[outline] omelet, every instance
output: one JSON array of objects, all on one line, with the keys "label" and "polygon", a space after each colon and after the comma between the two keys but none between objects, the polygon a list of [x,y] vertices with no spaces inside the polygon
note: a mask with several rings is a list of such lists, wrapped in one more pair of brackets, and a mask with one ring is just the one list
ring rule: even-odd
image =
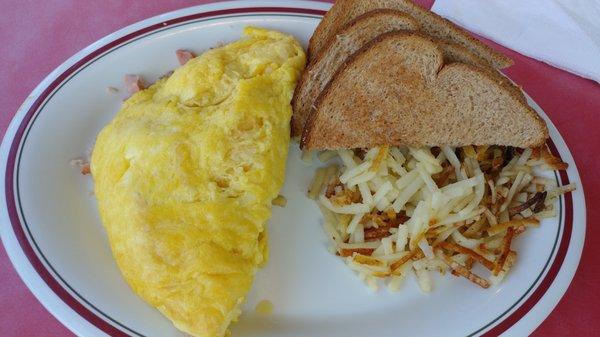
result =
[{"label": "omelet", "polygon": [[137,294],[171,320],[178,329],[195,336],[224,336],[231,322],[236,320],[257,269],[267,261],[267,232],[265,226],[271,214],[271,200],[276,198],[283,183],[290,134],[291,100],[296,82],[306,63],[305,52],[293,36],[249,26],[240,40],[219,48],[212,49],[186,63],[171,75],[126,100],[117,115],[99,134],[91,157],[91,168],[99,210],[116,261],[126,281]]}]

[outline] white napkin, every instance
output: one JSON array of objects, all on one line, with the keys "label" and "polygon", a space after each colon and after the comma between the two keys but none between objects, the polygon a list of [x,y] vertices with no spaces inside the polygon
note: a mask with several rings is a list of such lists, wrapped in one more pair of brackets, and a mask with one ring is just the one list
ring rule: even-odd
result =
[{"label": "white napkin", "polygon": [[600,0],[436,0],[432,8],[433,11],[476,33],[523,54],[554,66],[600,83]]}]

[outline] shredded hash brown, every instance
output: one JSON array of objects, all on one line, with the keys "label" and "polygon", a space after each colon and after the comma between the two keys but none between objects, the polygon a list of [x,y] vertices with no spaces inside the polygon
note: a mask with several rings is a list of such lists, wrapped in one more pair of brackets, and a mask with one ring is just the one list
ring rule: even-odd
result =
[{"label": "shredded hash brown", "polygon": [[[566,170],[568,165],[552,155],[545,146],[532,149],[522,149],[498,146],[470,146],[459,148],[442,147],[420,148],[382,146],[368,150],[362,149],[321,152],[318,156],[321,161],[334,163],[318,169],[308,192],[309,196],[318,202],[324,216],[324,229],[330,239],[332,253],[344,258],[349,267],[358,273],[359,278],[376,290],[380,279],[385,279],[390,290],[397,291],[406,274],[412,270],[422,291],[431,291],[432,284],[429,272],[449,273],[467,280],[483,288],[487,288],[502,281],[516,261],[518,253],[512,248],[514,240],[529,228],[540,226],[540,220],[556,216],[554,205],[560,195],[575,190],[575,185],[556,186],[556,181],[541,176],[543,170]],[[489,276],[479,275],[472,270],[479,264],[489,271]]]}]

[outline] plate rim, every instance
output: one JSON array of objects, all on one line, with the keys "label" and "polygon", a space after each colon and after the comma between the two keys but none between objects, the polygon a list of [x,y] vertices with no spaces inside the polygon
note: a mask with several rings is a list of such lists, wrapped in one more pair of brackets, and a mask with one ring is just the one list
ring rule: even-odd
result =
[{"label": "plate rim", "polygon": [[[155,16],[135,23],[108,35],[91,44],[68,59],[54,70],[31,92],[17,111],[5,133],[1,148],[0,175],[5,177],[0,184],[0,190],[5,189],[7,193],[0,193],[3,224],[13,223],[8,213],[7,204],[10,200],[7,186],[12,186],[14,179],[9,179],[14,173],[7,175],[7,169],[12,163],[8,160],[12,154],[16,135],[19,134],[18,149],[24,131],[31,126],[33,119],[23,122],[31,112],[35,115],[39,107],[38,102],[46,100],[48,95],[55,89],[52,85],[61,83],[75,71],[104,52],[129,40],[138,36],[142,37],[149,32],[178,23],[181,19],[191,16],[202,16],[209,17],[234,13],[247,14],[259,11],[268,15],[277,12],[299,12],[322,15],[332,4],[313,1],[263,1],[250,3],[243,1],[227,1],[184,8]],[[555,139],[549,138],[555,153],[560,155],[559,148],[570,165],[571,180],[578,184],[577,195],[581,202],[575,205],[578,211],[571,214],[571,222],[575,213],[583,215],[581,227],[573,225],[563,258],[556,272],[545,289],[539,283],[531,295],[519,303],[515,310],[484,332],[477,332],[486,335],[529,333],[535,329],[551,312],[567,290],[578,266],[584,244],[586,221],[584,193],[578,171],[571,153],[561,135],[544,112],[543,117],[556,134]],[[3,243],[11,262],[23,281],[44,307],[64,325],[76,334],[97,335],[128,335],[91,312],[99,321],[90,317],[84,317],[73,309],[72,303],[65,303],[63,296],[57,296],[61,289],[53,289],[36,270],[40,267],[28,258],[20,245],[12,226],[5,225],[0,232]],[[531,299],[534,293],[543,290],[533,305],[513,321],[504,324]],[[561,180],[569,182],[569,173],[560,171]],[[572,203],[574,195],[569,194],[564,201]],[[560,248],[552,260],[552,265],[555,265]],[[530,99],[537,111],[544,111]],[[90,310],[74,299],[86,311]],[[547,280],[548,271],[542,278]],[[71,296],[66,290],[62,289],[67,296]],[[562,242],[566,242],[562,233],[561,238]],[[43,270],[47,268],[39,261]],[[558,143],[558,149],[554,142]],[[58,286],[62,286],[55,280]]]}]

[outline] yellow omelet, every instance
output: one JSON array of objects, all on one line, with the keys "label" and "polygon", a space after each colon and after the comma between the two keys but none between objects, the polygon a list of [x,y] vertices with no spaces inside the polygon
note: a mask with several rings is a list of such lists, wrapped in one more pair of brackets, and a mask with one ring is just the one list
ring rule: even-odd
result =
[{"label": "yellow omelet", "polygon": [[296,82],[305,65],[305,52],[293,37],[274,31],[247,27],[242,39],[222,47],[210,50],[186,63],[171,75],[129,98],[116,116],[99,134],[92,154],[91,167],[100,214],[108,235],[113,254],[125,279],[137,294],[169,318],[177,328],[196,336],[223,336],[231,322],[239,317],[241,304],[251,286],[255,272],[267,259],[267,235],[265,225],[271,214],[271,200],[276,197],[283,183],[289,141],[290,103]]}]

